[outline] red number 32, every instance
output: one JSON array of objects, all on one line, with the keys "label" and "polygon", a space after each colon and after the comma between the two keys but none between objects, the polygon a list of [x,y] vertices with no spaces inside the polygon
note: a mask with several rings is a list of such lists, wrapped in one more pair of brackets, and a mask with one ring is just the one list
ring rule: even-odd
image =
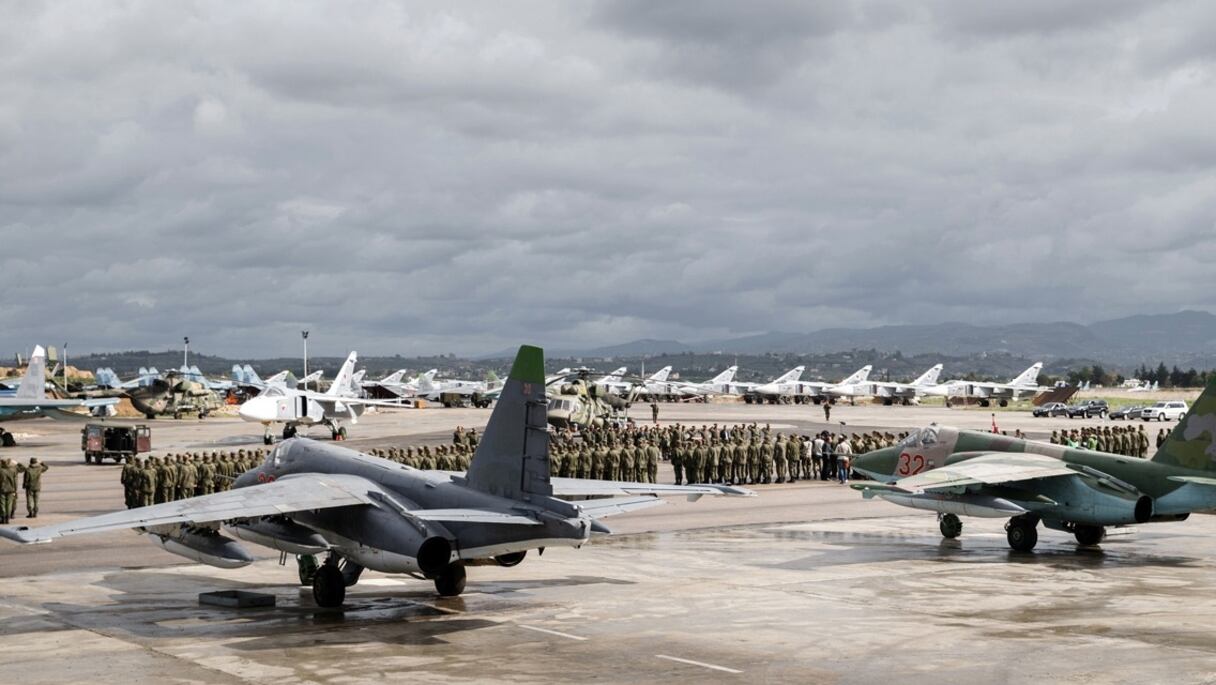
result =
[{"label": "red number 32", "polygon": [[904,451],[899,457],[896,474],[900,476],[908,476],[918,474],[924,470],[925,466],[925,459],[923,455],[913,455]]}]

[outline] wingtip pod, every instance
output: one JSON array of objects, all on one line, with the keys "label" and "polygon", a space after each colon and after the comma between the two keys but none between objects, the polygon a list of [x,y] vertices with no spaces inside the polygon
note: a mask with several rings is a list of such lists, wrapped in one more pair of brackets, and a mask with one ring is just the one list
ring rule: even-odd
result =
[{"label": "wingtip pod", "polygon": [[509,374],[509,379],[532,383],[544,383],[544,358],[542,348],[529,345],[521,345]]}]

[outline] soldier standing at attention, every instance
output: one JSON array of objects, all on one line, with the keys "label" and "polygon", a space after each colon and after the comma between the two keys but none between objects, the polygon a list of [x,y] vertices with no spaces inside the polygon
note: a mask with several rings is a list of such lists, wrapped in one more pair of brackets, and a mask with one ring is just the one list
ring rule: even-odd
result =
[{"label": "soldier standing at attention", "polygon": [[773,449],[773,457],[776,473],[776,483],[783,483],[786,481],[787,473],[786,444],[780,433],[774,438]]},{"label": "soldier standing at attention", "polygon": [[134,508],[139,505],[137,501],[137,490],[138,467],[134,464],[134,460],[132,456],[126,456],[124,462],[120,477],[120,481],[124,489],[124,496],[125,504],[128,509]]},{"label": "soldier standing at attention", "polygon": [[17,481],[18,469],[10,458],[0,462],[0,525],[9,523],[16,501]]},{"label": "soldier standing at attention", "polygon": [[157,471],[155,463],[156,457],[149,457],[141,470],[142,476],[140,480],[140,484],[141,506],[149,506],[155,503],[155,494],[157,491]]},{"label": "soldier standing at attention", "polygon": [[658,425],[659,409],[657,401],[652,400],[651,405],[652,424]]},{"label": "soldier standing at attention", "polygon": [[657,483],[657,479],[658,463],[660,459],[660,452],[656,446],[644,440],[643,442],[646,458],[646,462],[647,482],[654,484]]},{"label": "soldier standing at attention", "polygon": [[198,469],[196,464],[197,454],[192,458],[181,462],[181,474],[178,482],[177,493],[177,500],[193,497],[197,488],[198,480]]},{"label": "soldier standing at attention", "polygon": [[825,422],[830,422],[831,405],[829,401],[825,399],[823,403],[823,407],[824,417]]},{"label": "soldier standing at attention", "polygon": [[23,473],[22,486],[25,492],[27,511],[27,518],[36,518],[38,513],[42,474],[49,469],[48,465],[39,462],[38,458],[31,458],[28,466],[18,466],[17,468]]}]

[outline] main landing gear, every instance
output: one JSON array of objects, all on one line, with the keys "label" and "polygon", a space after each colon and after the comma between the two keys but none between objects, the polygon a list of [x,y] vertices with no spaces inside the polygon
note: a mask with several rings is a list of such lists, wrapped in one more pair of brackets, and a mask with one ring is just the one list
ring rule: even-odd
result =
[{"label": "main landing gear", "polygon": [[1033,550],[1037,543],[1037,530],[1038,518],[1024,515],[1011,518],[1006,525],[1007,541],[1011,549],[1020,552],[1028,552]]},{"label": "main landing gear", "polygon": [[[364,569],[362,566],[348,560],[340,560],[337,555],[330,554],[322,565],[313,574],[312,580],[313,598],[319,607],[330,608],[341,606],[344,601],[347,587],[355,585]],[[305,568],[301,565],[301,578],[303,581]]]},{"label": "main landing gear", "polygon": [[434,577],[434,582],[437,593],[444,597],[452,597],[460,595],[466,587],[466,571],[463,563],[452,563],[445,567],[439,574]]},{"label": "main landing gear", "polygon": [[939,528],[944,538],[951,539],[957,538],[961,534],[963,526],[961,521],[957,515],[949,513],[939,514]]},{"label": "main landing gear", "polygon": [[285,440],[295,437],[297,435],[298,429],[296,426],[290,424],[286,424],[282,432],[282,438]]},{"label": "main landing gear", "polygon": [[344,441],[347,437],[347,429],[343,426],[331,426],[331,436],[334,441]]},{"label": "main landing gear", "polygon": [[1105,536],[1105,528],[1102,526],[1078,524],[1074,526],[1074,535],[1078,543],[1083,546],[1095,546],[1100,544],[1103,540]]}]

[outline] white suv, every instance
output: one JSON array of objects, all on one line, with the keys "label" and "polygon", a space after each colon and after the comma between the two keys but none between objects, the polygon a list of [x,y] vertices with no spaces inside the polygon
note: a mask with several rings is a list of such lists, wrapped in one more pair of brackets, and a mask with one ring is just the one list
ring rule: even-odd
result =
[{"label": "white suv", "polygon": [[1141,417],[1145,422],[1154,419],[1159,421],[1174,420],[1180,420],[1187,411],[1187,404],[1182,401],[1160,401],[1152,406],[1144,408],[1141,413]]}]

